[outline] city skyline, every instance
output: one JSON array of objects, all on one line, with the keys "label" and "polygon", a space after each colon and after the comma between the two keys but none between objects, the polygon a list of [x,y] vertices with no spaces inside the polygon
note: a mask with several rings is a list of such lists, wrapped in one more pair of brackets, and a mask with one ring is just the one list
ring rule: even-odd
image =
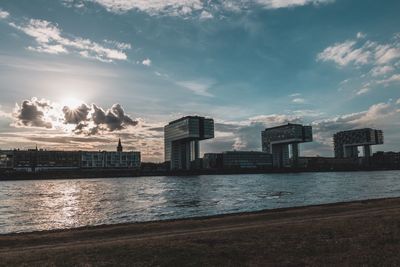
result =
[{"label": "city skyline", "polygon": [[2,96],[0,103],[0,148],[30,148],[36,144],[43,148],[82,149],[94,150],[115,148],[115,139],[122,138],[126,150],[140,150],[144,161],[164,161],[163,125],[185,115],[197,115],[215,118],[215,139],[203,141],[201,153],[234,150],[261,150],[260,131],[289,122],[312,125],[314,133],[314,142],[302,145],[302,155],[333,156],[333,134],[340,131],[368,127],[382,129],[385,134],[385,143],[377,149],[400,151],[400,89],[400,20],[396,14],[400,3],[386,0],[384,4],[373,1],[255,1],[160,1],[153,3],[126,0],[112,1],[101,0],[87,1],[43,1],[33,4],[28,1],[3,1],[0,5],[0,89]]}]

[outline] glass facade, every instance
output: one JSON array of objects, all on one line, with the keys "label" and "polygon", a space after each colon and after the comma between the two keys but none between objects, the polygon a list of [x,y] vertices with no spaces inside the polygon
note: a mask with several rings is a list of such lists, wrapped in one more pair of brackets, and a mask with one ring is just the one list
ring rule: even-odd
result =
[{"label": "glass facade", "polygon": [[170,162],[170,169],[189,169],[191,162],[199,158],[199,141],[212,138],[214,137],[214,120],[197,116],[188,116],[171,122],[164,127],[164,137],[165,161]]},{"label": "glass facade", "polygon": [[272,154],[264,152],[256,151],[228,151],[221,153],[208,153],[204,154],[203,161],[203,167],[207,169],[218,169],[222,168],[227,169],[262,169],[269,168],[273,166],[273,161]]},{"label": "glass facade", "polygon": [[364,156],[369,157],[371,153],[370,145],[374,145],[383,144],[384,140],[383,133],[381,130],[377,130],[369,128],[365,128],[363,129],[358,129],[346,131],[342,131],[337,133],[333,135],[334,143],[334,152],[336,158],[351,158],[358,157],[358,147],[363,145],[364,149]]},{"label": "glass facade", "polygon": [[140,156],[140,152],[110,152],[106,151],[98,152],[93,152],[87,151],[82,153],[81,168],[133,168],[137,169],[140,168],[141,159]]},{"label": "glass facade", "polygon": [[282,143],[309,142],[313,141],[312,132],[312,126],[305,126],[298,124],[288,124],[286,125],[280,126],[266,129],[266,130],[262,132],[262,143],[263,151],[270,151],[272,144]]},{"label": "glass facade", "polygon": [[[298,160],[299,154],[299,143],[308,142],[313,142],[312,131],[312,126],[305,126],[298,124],[294,124],[288,123],[288,124],[270,128],[268,128],[264,131],[262,131],[262,151],[274,154],[273,155],[274,166],[279,167],[289,167],[292,165],[296,165]],[[289,159],[291,155],[292,160]]]},{"label": "glass facade", "polygon": [[272,155],[270,153],[254,151],[231,151],[227,152],[224,152],[222,156],[223,158],[223,168],[240,168],[244,169],[249,168],[253,169],[256,168],[263,168],[272,167],[273,163]]}]

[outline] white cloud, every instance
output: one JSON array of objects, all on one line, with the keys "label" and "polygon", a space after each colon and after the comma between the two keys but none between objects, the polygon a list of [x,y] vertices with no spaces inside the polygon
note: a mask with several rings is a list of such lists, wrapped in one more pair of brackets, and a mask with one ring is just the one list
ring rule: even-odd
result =
[{"label": "white cloud", "polygon": [[319,117],[323,115],[324,115],[324,113],[318,110],[315,110],[306,109],[302,110],[295,110],[291,112],[297,116],[302,117]]},{"label": "white cloud", "polygon": [[351,63],[362,65],[368,63],[372,53],[365,48],[371,44],[367,43],[362,47],[356,49],[356,41],[349,40],[342,43],[337,43],[332,46],[327,47],[325,50],[317,55],[317,60],[322,61],[332,61],[341,66],[345,66]]},{"label": "white cloud", "polygon": [[306,102],[306,100],[300,96],[303,94],[299,93],[294,93],[292,94],[291,94],[288,96],[292,98],[291,102],[292,100],[292,103],[301,104]]},{"label": "white cloud", "polygon": [[89,1],[97,3],[106,8],[108,11],[117,13],[126,12],[134,9],[142,11],[152,15],[164,14],[171,15],[186,15],[191,13],[202,9],[203,5],[202,1],[198,0],[158,0],[154,1],[144,0],[89,0]]},{"label": "white cloud", "polygon": [[10,14],[8,14],[10,13],[1,9],[0,10],[0,19],[4,19],[8,17],[9,17]]},{"label": "white cloud", "polygon": [[260,115],[252,117],[248,119],[249,123],[249,124],[260,123],[267,127],[271,127],[287,123],[297,123],[301,122],[303,118],[300,116],[293,115],[279,114],[272,114],[268,115]]},{"label": "white cloud", "polygon": [[212,19],[213,17],[213,15],[211,13],[204,10],[200,13],[200,19],[205,19],[203,20],[208,19]]},{"label": "white cloud", "polygon": [[[364,82],[364,84],[360,90],[355,95],[362,95],[380,85],[388,86],[392,83],[398,83],[400,80],[399,66],[400,68],[400,39],[396,33],[389,43],[382,43],[366,40],[362,33],[357,33],[358,38],[353,40],[348,40],[342,43],[337,43],[324,49],[322,52],[317,55],[317,61],[330,61],[336,63],[339,67],[350,66],[354,66],[365,73],[353,80],[360,80]],[[368,83],[368,87],[364,85]]]},{"label": "white cloud", "polygon": [[357,34],[357,38],[360,39],[362,39],[366,37],[366,34],[362,33],[363,32],[358,32]]},{"label": "white cloud", "polygon": [[301,104],[301,103],[305,103],[305,99],[303,98],[295,98],[291,101],[294,103]]},{"label": "white cloud", "polygon": [[398,115],[395,107],[391,101],[385,103],[378,103],[371,106],[367,110],[360,112],[343,115],[318,121],[313,122],[313,125],[318,126],[318,129],[324,131],[335,131],[348,129],[352,129],[362,127],[371,127],[387,123],[391,123],[386,119],[390,116],[394,115]]},{"label": "white cloud", "polygon": [[387,44],[385,45],[378,45],[375,49],[375,54],[376,62],[379,64],[386,64],[392,61],[392,60],[400,58],[400,47],[395,47],[400,44]]},{"label": "white cloud", "polygon": [[400,104],[400,97],[396,102],[396,104]]},{"label": "white cloud", "polygon": [[370,70],[372,76],[375,77],[385,75],[389,73],[394,71],[395,69],[394,67],[385,65],[383,66],[377,66]]},{"label": "white cloud", "polygon": [[51,54],[55,54],[68,53],[67,49],[63,46],[58,44],[56,45],[51,45],[43,44],[43,45],[36,47],[34,47],[30,46],[26,48],[29,50],[39,52],[47,53]]},{"label": "white cloud", "polygon": [[400,74],[395,74],[390,77],[389,78],[377,81],[377,84],[381,84],[388,85],[390,83],[397,82],[395,83],[400,82]]},{"label": "white cloud", "polygon": [[297,97],[302,95],[299,93],[294,93],[288,96],[293,97]]},{"label": "white cloud", "polygon": [[2,107],[0,104],[0,118],[3,117],[1,118],[6,118],[11,119],[12,117],[12,113],[8,113],[4,111],[1,109]]},{"label": "white cloud", "polygon": [[361,41],[365,38],[360,38],[360,32],[357,35],[357,40],[348,40],[344,42],[335,44],[326,48],[326,49],[317,55],[317,60],[322,61],[332,61],[341,66],[345,66],[352,63],[356,65],[364,65],[370,63],[377,65],[385,65],[396,59],[400,58],[400,42],[394,38],[395,40],[389,44],[381,44],[367,40],[368,41]]},{"label": "white cloud", "polygon": [[128,43],[119,42],[114,40],[109,40],[105,39],[104,42],[113,46],[121,50],[127,50],[132,48],[132,45]]},{"label": "white cloud", "polygon": [[365,94],[370,91],[370,88],[368,87],[364,87],[362,88],[359,90],[358,90],[356,94],[359,95]]},{"label": "white cloud", "polygon": [[213,97],[213,94],[210,93],[209,90],[213,83],[214,82],[206,81],[181,81],[176,84],[192,92],[197,95],[209,97]]},{"label": "white cloud", "polygon": [[380,103],[372,105],[361,117],[355,120],[354,121],[355,124],[360,125],[364,125],[371,126],[375,125],[379,123],[379,119],[384,121],[387,116],[392,115],[396,113],[396,111],[393,106],[392,103],[388,102],[389,103]]},{"label": "white cloud", "polygon": [[85,7],[85,2],[93,2],[98,4],[105,8],[107,11],[119,14],[133,10],[144,12],[152,16],[159,15],[190,17],[197,17],[200,19],[210,19],[214,17],[213,13],[217,12],[221,13],[226,12],[240,12],[247,9],[261,7],[267,9],[292,8],[293,7],[309,5],[318,5],[323,4],[332,3],[336,0],[224,0],[220,1],[192,0],[75,0],[63,0],[64,5],[68,7],[83,8]]},{"label": "white cloud", "polygon": [[96,59],[105,62],[110,62],[116,60],[127,60],[127,56],[125,50],[130,49],[130,44],[121,43],[114,41],[106,41],[111,48],[92,41],[91,40],[78,37],[72,38],[64,37],[61,31],[58,27],[58,25],[45,20],[34,19],[30,19],[26,24],[18,25],[12,22],[9,25],[17,29],[34,38],[37,44],[36,48],[29,45],[28,49],[34,51],[55,54],[74,52],[84,57]]},{"label": "white cloud", "polygon": [[256,0],[256,2],[268,9],[289,8],[287,7],[303,6],[312,4],[314,5],[325,4],[334,2],[334,0]]},{"label": "white cloud", "polygon": [[146,66],[150,66],[152,62],[151,61],[149,58],[147,58],[143,60],[142,63],[142,64]]}]

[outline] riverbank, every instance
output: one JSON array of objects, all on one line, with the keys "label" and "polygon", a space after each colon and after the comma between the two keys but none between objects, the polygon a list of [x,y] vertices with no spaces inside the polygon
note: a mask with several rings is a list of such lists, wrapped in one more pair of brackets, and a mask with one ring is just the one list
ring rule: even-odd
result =
[{"label": "riverbank", "polygon": [[400,249],[400,198],[373,200],[273,210],[258,212],[159,222],[114,225],[91,227],[67,230],[4,235],[0,237],[0,266],[7,266],[107,266],[111,265],[120,266],[180,266],[184,265],[205,266],[248,265],[253,266],[334,265],[355,266],[353,265],[395,266],[400,264],[398,253]]}]

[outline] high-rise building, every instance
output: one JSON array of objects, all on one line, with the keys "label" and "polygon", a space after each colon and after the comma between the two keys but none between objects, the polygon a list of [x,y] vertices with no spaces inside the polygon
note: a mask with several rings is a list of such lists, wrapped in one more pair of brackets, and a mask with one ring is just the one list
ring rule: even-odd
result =
[{"label": "high-rise building", "polygon": [[358,158],[358,147],[362,146],[364,150],[364,157],[368,159],[371,155],[371,145],[375,145],[382,144],[384,140],[382,131],[369,128],[365,128],[361,129],[358,129],[346,131],[342,131],[337,133],[333,135],[334,143],[334,152],[336,158]]},{"label": "high-rise building", "polygon": [[214,137],[214,123],[213,119],[196,116],[187,116],[171,122],[164,127],[165,155],[165,161],[170,163],[171,170],[182,169],[190,169],[192,163],[200,158],[199,141],[212,138]]},{"label": "high-rise building", "polygon": [[273,163],[274,167],[285,167],[296,166],[298,162],[299,152],[299,144],[305,142],[312,142],[313,139],[312,134],[312,126],[305,126],[298,124],[294,124],[288,123],[288,124],[265,129],[262,133],[262,151],[270,153],[273,155]]}]

